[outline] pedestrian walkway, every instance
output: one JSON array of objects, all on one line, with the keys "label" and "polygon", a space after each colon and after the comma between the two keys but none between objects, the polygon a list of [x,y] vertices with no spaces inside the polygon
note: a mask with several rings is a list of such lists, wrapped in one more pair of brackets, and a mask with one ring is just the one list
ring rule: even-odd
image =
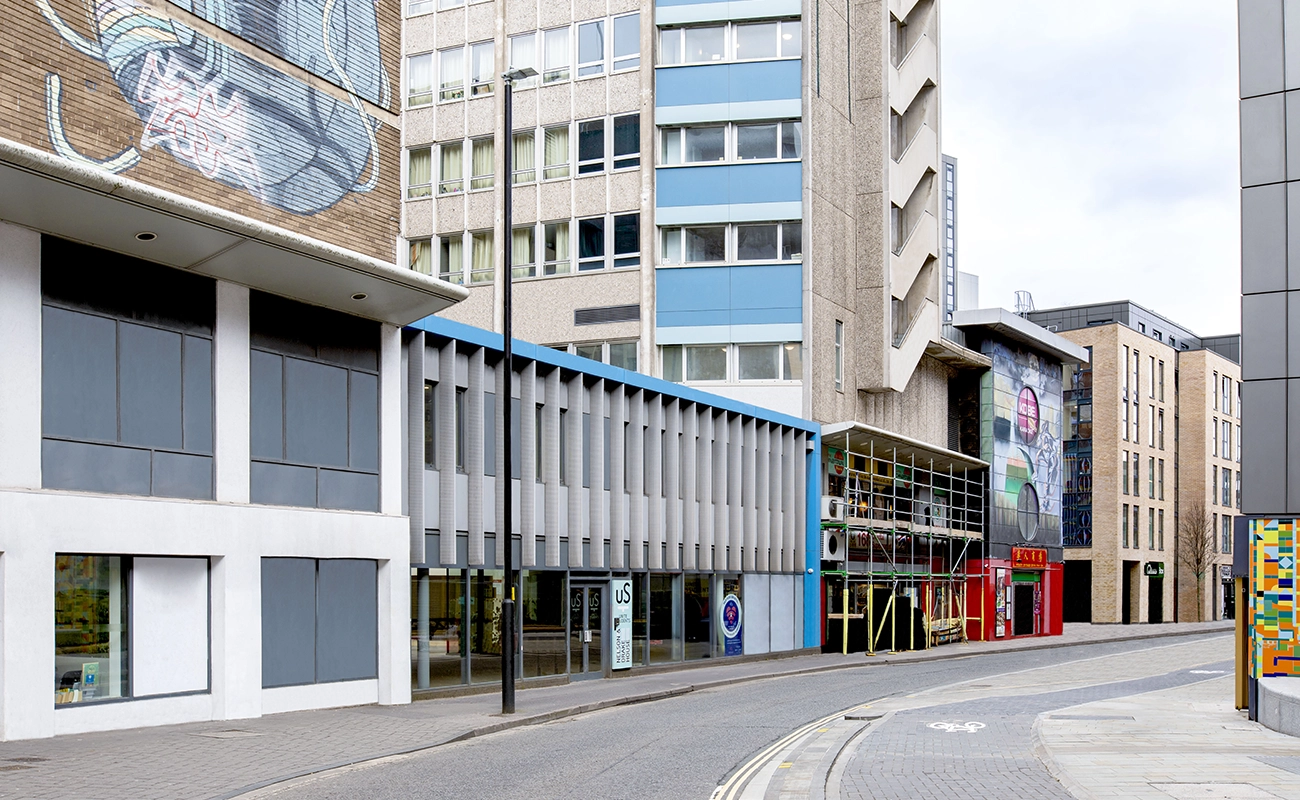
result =
[{"label": "pedestrian walkway", "polygon": [[288,779],[395,754],[407,753],[520,725],[534,724],[580,713],[746,681],[840,669],[868,669],[880,664],[895,664],[1112,641],[1221,632],[1231,629],[1231,622],[1133,626],[1067,625],[1064,636],[948,645],[928,651],[875,656],[822,654],[758,661],[713,664],[703,667],[519,691],[516,716],[501,717],[499,695],[491,694],[423,701],[403,706],[368,706],[279,714],[256,719],[200,723],[0,744],[0,797],[65,798],[74,787],[77,794],[99,798],[232,798]]}]

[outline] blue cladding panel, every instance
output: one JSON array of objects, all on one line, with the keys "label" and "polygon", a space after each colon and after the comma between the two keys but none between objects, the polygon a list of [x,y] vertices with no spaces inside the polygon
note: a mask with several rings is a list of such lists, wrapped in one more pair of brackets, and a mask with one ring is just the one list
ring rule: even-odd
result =
[{"label": "blue cladding panel", "polygon": [[781,202],[799,203],[801,199],[801,162],[796,162],[661,168],[656,170],[656,208],[691,206],[696,207],[738,205]]},{"label": "blue cladding panel", "polygon": [[802,287],[801,264],[776,265],[733,267],[667,268],[656,270],[657,316],[657,327],[725,326],[785,323],[802,324]]},{"label": "blue cladding panel", "polygon": [[801,60],[788,60],[657,68],[655,74],[656,80],[655,95],[657,107],[686,105],[719,104],[775,100],[798,100],[801,96]]}]

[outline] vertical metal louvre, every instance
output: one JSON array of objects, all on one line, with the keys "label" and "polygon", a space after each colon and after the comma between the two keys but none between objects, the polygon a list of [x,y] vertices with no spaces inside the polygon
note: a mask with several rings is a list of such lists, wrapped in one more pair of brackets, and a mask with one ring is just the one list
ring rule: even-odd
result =
[{"label": "vertical metal louvre", "polygon": [[756,490],[758,483],[756,474],[757,460],[756,423],[752,418],[745,418],[743,425],[742,443],[743,449],[742,459],[743,487],[740,495],[741,511],[743,522],[742,558],[740,568],[746,571],[753,571],[757,544],[756,519]]},{"label": "vertical metal louvre", "polygon": [[556,368],[548,372],[544,379],[543,429],[543,511],[545,551],[545,566],[550,567],[560,567],[560,440],[559,423],[562,400],[560,394],[562,389],[560,370]]},{"label": "vertical metal louvre", "polygon": [[649,552],[648,569],[664,569],[665,520],[663,483],[664,433],[664,409],[662,396],[653,396],[646,401],[648,416],[648,441],[649,451],[646,458],[649,474],[645,476],[646,484]]},{"label": "vertical metal louvre", "polygon": [[465,443],[467,482],[467,493],[468,563],[476,565],[484,563],[484,529],[483,514],[484,456],[482,431],[484,424],[484,351],[480,347],[469,356],[467,388],[465,400]]},{"label": "vertical metal louvre", "polygon": [[605,397],[604,380],[596,380],[589,389],[589,440],[590,444],[589,467],[590,480],[589,509],[590,566],[594,568],[604,567],[604,542],[608,540],[608,527],[605,523],[606,513],[604,482],[604,455],[607,444],[604,437]]},{"label": "vertical metal louvre", "polygon": [[[584,382],[582,374],[575,374],[567,383],[568,403],[566,441],[566,461],[562,466],[567,483],[567,531],[569,568],[575,569],[584,567],[582,548],[584,534],[583,491],[583,442]],[[593,469],[593,490],[595,484]]]},{"label": "vertical metal louvre", "polygon": [[681,482],[683,478],[681,471],[681,443],[680,438],[681,420],[681,401],[673,397],[666,410],[665,440],[666,445],[663,455],[667,469],[663,471],[667,479],[663,493],[665,497],[664,504],[665,532],[667,547],[666,568],[670,570],[680,569],[681,557]]},{"label": "vertical metal louvre", "polygon": [[451,339],[440,349],[438,361],[439,380],[435,389],[437,432],[436,446],[439,475],[439,559],[442,564],[454,564],[456,560],[455,430],[456,426],[455,407],[455,379],[456,341]]},{"label": "vertical metal louvre", "polygon": [[697,439],[700,427],[699,406],[682,401],[681,405],[686,407],[679,413],[682,426],[682,448],[681,461],[683,468],[681,477],[683,501],[682,527],[683,549],[681,568],[689,570],[697,569],[697,552],[699,540],[700,513],[697,507],[698,493],[698,480]]},{"label": "vertical metal louvre", "polygon": [[769,486],[770,547],[766,557],[765,568],[776,573],[782,570],[781,554],[784,543],[782,514],[783,510],[782,480],[783,464],[782,451],[783,439],[781,426],[773,424],[769,426],[770,467]]},{"label": "vertical metal louvre", "polygon": [[794,484],[802,473],[803,449],[796,450],[797,438],[793,429],[786,429],[782,438],[783,444],[782,462],[783,466],[782,489],[782,534],[781,569],[785,572],[793,572],[795,568],[794,557],[796,547],[795,530],[795,521],[802,511],[795,503]]},{"label": "vertical metal louvre", "polygon": [[425,375],[425,334],[418,330],[413,336],[407,349],[408,356],[407,389],[407,486],[410,548],[410,563],[423,564],[426,558],[425,547],[424,481],[425,469],[424,385]]},{"label": "vertical metal louvre", "polygon": [[511,402],[514,392],[514,370],[502,359],[497,362],[495,367],[496,403],[494,419],[490,422],[495,426],[495,457],[494,502],[495,564],[504,563],[506,540],[506,523],[504,509],[504,491],[513,491],[513,480],[504,471],[505,451],[505,441],[503,403]]},{"label": "vertical metal louvre", "polygon": [[521,538],[521,562],[524,567],[536,566],[536,463],[537,459],[536,446],[537,435],[536,426],[536,397],[537,391],[536,362],[529,362],[523,371],[521,377],[520,432],[520,501],[517,506],[520,519],[519,529]]},{"label": "vertical metal louvre", "polygon": [[626,438],[624,432],[626,387],[618,383],[609,394],[610,402],[610,473],[609,518],[611,548],[610,569],[626,569],[624,553],[627,536],[625,521],[625,506],[627,501],[625,495],[625,452]]},{"label": "vertical metal louvre", "polygon": [[645,480],[644,470],[645,410],[645,391],[636,389],[628,398],[630,423],[627,438],[629,510],[629,528],[630,548],[629,569],[645,569]]},{"label": "vertical metal louvre", "polygon": [[[725,568],[737,572],[742,570],[743,535],[744,530],[742,509],[743,487],[742,477],[744,460],[743,453],[743,419],[738,415],[728,420],[728,454],[727,461],[731,466],[731,470],[723,470],[727,486],[727,520],[722,529],[728,532],[728,550]],[[752,480],[752,460],[749,473]]]},{"label": "vertical metal louvre", "polygon": [[754,453],[755,463],[755,491],[753,509],[749,512],[755,521],[755,555],[753,569],[759,572],[766,572],[769,568],[768,558],[771,544],[770,489],[770,437],[767,425],[755,423]]}]

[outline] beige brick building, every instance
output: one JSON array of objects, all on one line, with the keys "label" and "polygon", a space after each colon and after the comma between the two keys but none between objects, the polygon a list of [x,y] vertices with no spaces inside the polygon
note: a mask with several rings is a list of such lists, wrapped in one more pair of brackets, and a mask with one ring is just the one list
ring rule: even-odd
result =
[{"label": "beige brick building", "polygon": [[[1091,364],[1066,377],[1065,487],[1065,621],[1137,623],[1195,620],[1199,581],[1203,619],[1220,618],[1225,612],[1219,580],[1221,565],[1231,562],[1230,545],[1231,518],[1238,512],[1240,434],[1238,336],[1202,338],[1132,302],[1032,311],[1030,318],[1091,351]],[[1198,527],[1204,537],[1214,536],[1197,560],[1189,554],[1196,549],[1190,532]]]}]

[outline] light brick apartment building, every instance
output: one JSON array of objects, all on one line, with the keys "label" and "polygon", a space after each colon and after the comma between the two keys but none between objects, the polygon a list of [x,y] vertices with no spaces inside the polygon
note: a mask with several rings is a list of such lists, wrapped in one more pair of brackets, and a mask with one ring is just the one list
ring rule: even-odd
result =
[{"label": "light brick apartment building", "polygon": [[[1221,571],[1231,560],[1231,523],[1239,508],[1240,465],[1239,336],[1202,338],[1133,302],[1120,302],[1029,312],[1030,319],[1091,350],[1091,363],[1065,376],[1067,430],[1064,437],[1065,619],[1071,621],[1136,623],[1196,620],[1199,581],[1203,619],[1218,618],[1231,611],[1222,603]],[[1203,555],[1198,569],[1188,554],[1193,548],[1190,520],[1202,518],[1214,535],[1215,551]]]}]

